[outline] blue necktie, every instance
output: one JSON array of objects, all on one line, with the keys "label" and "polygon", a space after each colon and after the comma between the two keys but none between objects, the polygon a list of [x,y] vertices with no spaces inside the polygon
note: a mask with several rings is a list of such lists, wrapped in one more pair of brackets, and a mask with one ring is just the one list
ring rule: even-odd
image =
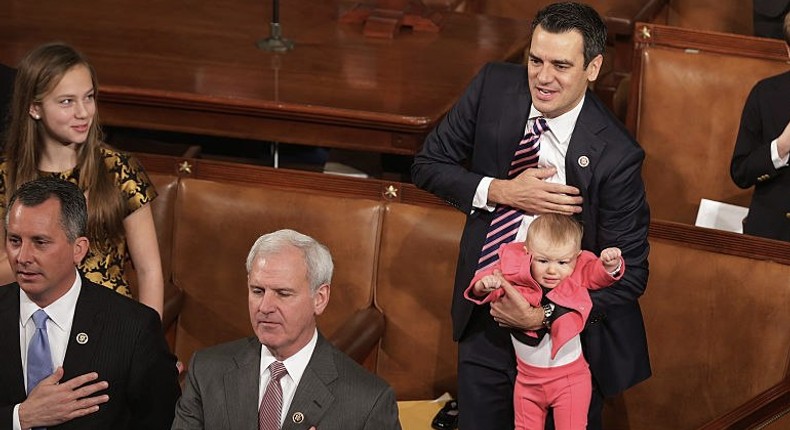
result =
[{"label": "blue necktie", "polygon": [[49,376],[53,373],[53,367],[51,351],[47,332],[46,321],[50,318],[44,310],[40,309],[31,315],[36,327],[36,331],[31,340],[28,347],[27,362],[27,393],[29,394],[36,385],[43,379]]}]

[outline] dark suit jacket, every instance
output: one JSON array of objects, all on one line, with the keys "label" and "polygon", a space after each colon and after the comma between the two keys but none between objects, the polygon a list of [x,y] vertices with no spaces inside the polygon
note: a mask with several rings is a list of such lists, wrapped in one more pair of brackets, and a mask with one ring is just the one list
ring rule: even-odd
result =
[{"label": "dark suit jacket", "polygon": [[[92,283],[84,279],[76,307],[71,332],[64,361],[64,381],[85,373],[97,371],[100,379],[108,382],[109,402],[100,405],[99,412],[49,428],[53,429],[168,429],[172,422],[175,403],[180,393],[175,358],[168,349],[157,313],[148,307],[104,287]],[[26,399],[19,343],[19,285],[15,283],[0,287],[0,398],[0,429],[11,429],[13,407]],[[76,342],[77,333],[86,333],[89,341],[83,345]]]},{"label": "dark suit jacket", "polygon": [[790,11],[790,0],[754,0],[753,5],[753,30],[755,36],[779,39],[784,40],[783,24],[785,14]]},{"label": "dark suit jacket", "polygon": [[769,17],[783,18],[784,13],[790,6],[790,0],[753,0],[753,10],[763,15]]},{"label": "dark suit jacket", "polygon": [[13,68],[0,64],[0,146],[3,145],[2,137],[7,127],[7,123],[9,114],[11,97],[13,89],[16,72]]},{"label": "dark suit jacket", "polygon": [[[334,347],[319,334],[315,350],[300,381],[282,429],[286,430],[307,429],[314,425],[319,429],[341,429],[345,430],[366,429],[400,429],[397,406],[393,390],[382,380],[371,374]],[[256,430],[258,419],[258,395],[261,345],[256,337],[249,337],[196,352],[191,361],[183,395],[177,406],[173,429],[238,430]],[[304,419],[298,422],[297,414],[301,414]]]},{"label": "dark suit jacket", "polygon": [[[582,334],[584,352],[596,380],[604,395],[612,395],[649,377],[650,368],[642,316],[637,300],[646,289],[649,249],[647,238],[649,215],[641,174],[644,152],[594,94],[588,91],[570,142],[566,158],[567,183],[580,189],[584,201],[580,219],[585,227],[582,247],[597,254],[604,248],[616,246],[622,249],[628,270],[622,280],[607,289],[591,292],[593,307],[589,322]],[[488,64],[481,71],[458,102],[428,137],[422,150],[416,157],[412,172],[415,184],[445,199],[468,216],[461,241],[452,308],[454,339],[461,339],[473,313],[474,304],[464,299],[463,294],[473,276],[492,213],[473,209],[471,205],[477,185],[483,177],[505,178],[516,147],[524,132],[531,104],[525,67],[514,64]],[[579,161],[583,155],[590,163],[585,166]]]},{"label": "dark suit jacket", "polygon": [[770,143],[780,135],[790,121],[790,71],[762,80],[755,85],[747,98],[743,111],[738,135],[731,164],[731,178],[741,188],[755,187],[747,218],[744,225],[744,233],[781,240],[790,241],[790,174],[790,167],[775,168],[771,159]]}]

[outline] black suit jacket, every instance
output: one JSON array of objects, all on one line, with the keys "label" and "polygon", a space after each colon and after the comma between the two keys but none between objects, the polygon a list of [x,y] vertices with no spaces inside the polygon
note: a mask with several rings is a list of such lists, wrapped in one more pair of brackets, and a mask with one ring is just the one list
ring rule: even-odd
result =
[{"label": "black suit jacket", "polygon": [[790,71],[782,74],[762,80],[754,86],[748,97],[743,110],[740,126],[731,164],[731,178],[741,188],[755,187],[747,218],[744,224],[744,233],[790,242],[790,175],[790,167],[774,168],[770,152],[770,143],[780,135],[790,121]]},{"label": "black suit jacket", "polygon": [[790,0],[753,0],[753,9],[762,15],[769,17],[775,17],[782,18],[784,13],[790,6]]},{"label": "black suit jacket", "polygon": [[[83,278],[64,361],[64,381],[85,373],[97,371],[100,379],[108,382],[109,386],[105,393],[109,395],[109,401],[101,405],[98,412],[49,428],[54,429],[169,429],[173,419],[176,400],[180,394],[175,357],[170,353],[164,337],[158,314],[148,307],[104,287],[91,283]],[[0,287],[0,429],[11,429],[13,407],[26,399],[19,343],[19,285],[14,283]],[[88,334],[88,342],[82,345],[76,342],[77,333]]]},{"label": "black suit jacket", "polygon": [[[582,334],[584,352],[596,380],[604,395],[612,395],[649,377],[650,369],[643,319],[637,300],[645,291],[648,273],[648,241],[649,212],[641,176],[644,152],[594,94],[588,91],[570,142],[566,158],[567,183],[580,189],[584,201],[580,218],[585,227],[582,247],[597,254],[604,248],[616,246],[622,249],[627,268],[625,276],[612,287],[592,292],[593,308],[588,325]],[[461,242],[452,307],[454,339],[461,339],[473,313],[474,304],[464,298],[463,293],[473,276],[492,213],[473,209],[471,204],[478,183],[484,177],[505,178],[516,147],[524,132],[531,103],[526,72],[523,66],[512,64],[487,64],[476,77],[462,97],[427,138],[424,147],[416,157],[412,172],[415,184],[441,197],[468,215]]]},{"label": "black suit jacket", "polygon": [[9,119],[10,102],[11,100],[16,72],[13,68],[0,64],[0,145],[3,144],[2,138],[4,133],[7,128],[7,123]]}]

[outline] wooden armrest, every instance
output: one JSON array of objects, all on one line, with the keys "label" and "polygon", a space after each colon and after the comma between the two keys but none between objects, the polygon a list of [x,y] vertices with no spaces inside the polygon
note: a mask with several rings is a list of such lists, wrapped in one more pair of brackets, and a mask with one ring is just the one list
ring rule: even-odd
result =
[{"label": "wooden armrest", "polygon": [[374,307],[370,307],[360,310],[353,314],[329,339],[334,346],[345,353],[358,363],[362,363],[379,341],[383,335],[385,322],[383,313]]},{"label": "wooden armrest", "polygon": [[176,323],[178,317],[184,302],[184,294],[182,289],[178,288],[176,290],[176,294],[165,299],[163,307],[162,325],[165,332],[167,332],[170,327]]},{"label": "wooden armrest", "polygon": [[765,391],[738,407],[699,428],[698,430],[745,429],[761,428],[790,412],[790,377],[786,377],[783,381]]}]

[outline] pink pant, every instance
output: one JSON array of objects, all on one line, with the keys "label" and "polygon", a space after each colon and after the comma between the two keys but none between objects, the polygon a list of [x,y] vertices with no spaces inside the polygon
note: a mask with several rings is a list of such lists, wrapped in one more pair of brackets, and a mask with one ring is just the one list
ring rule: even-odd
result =
[{"label": "pink pant", "polygon": [[554,421],[556,430],[574,430],[585,429],[587,425],[588,408],[590,404],[592,389],[591,376],[588,365],[584,357],[580,356],[576,361],[559,367],[549,368],[534,367],[518,360],[516,381],[514,393],[515,426],[516,430],[543,430],[548,407],[553,408]]}]

